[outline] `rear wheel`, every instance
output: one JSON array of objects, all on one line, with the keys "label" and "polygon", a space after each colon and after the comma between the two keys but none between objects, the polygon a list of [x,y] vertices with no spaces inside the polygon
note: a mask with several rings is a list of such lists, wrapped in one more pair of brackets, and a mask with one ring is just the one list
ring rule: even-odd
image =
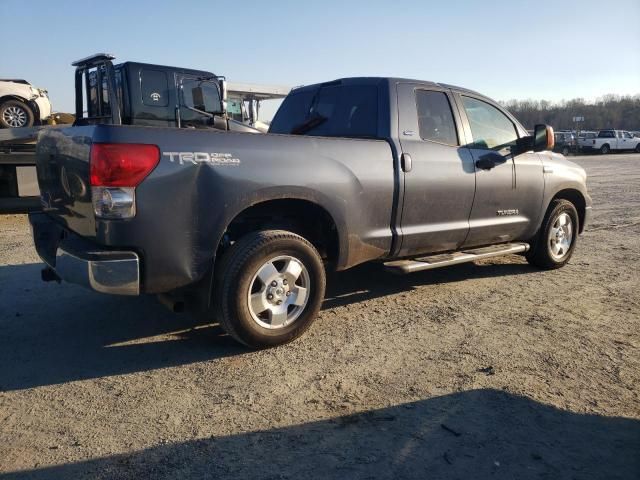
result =
[{"label": "rear wheel", "polygon": [[604,144],[600,149],[600,153],[603,154],[607,154],[610,152],[610,148],[608,144]]},{"label": "rear wheel", "polygon": [[301,236],[282,230],[267,230],[248,234],[230,247],[225,253],[217,269],[214,291],[214,301],[218,319],[223,329],[238,341],[250,347],[257,348],[271,347],[292,341],[304,333],[314,321],[324,297],[326,280],[324,267],[321,258],[314,246]]},{"label": "rear wheel", "polygon": [[568,146],[564,146],[562,149],[562,154],[565,156],[569,155],[570,150]]},{"label": "rear wheel", "polygon": [[579,227],[579,221],[577,211],[572,203],[566,200],[560,199],[553,201],[550,205],[537,238],[533,243],[533,248],[526,254],[527,262],[542,269],[555,269],[564,266],[572,256],[576,244]]},{"label": "rear wheel", "polygon": [[26,104],[17,100],[9,100],[0,105],[0,125],[5,128],[12,128],[29,127],[33,125],[34,121],[34,113]]}]

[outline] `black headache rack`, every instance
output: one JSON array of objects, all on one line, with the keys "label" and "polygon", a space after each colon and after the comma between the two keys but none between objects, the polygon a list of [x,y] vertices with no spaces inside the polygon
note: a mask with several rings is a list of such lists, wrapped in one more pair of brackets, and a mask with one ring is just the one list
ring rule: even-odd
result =
[{"label": "black headache rack", "polygon": [[[100,124],[122,125],[121,100],[118,94],[115,69],[112,61],[116,57],[106,53],[98,53],[71,63],[76,68],[75,75],[75,108],[76,120],[74,125]],[[87,99],[87,117],[84,116],[85,108],[83,98]]]}]

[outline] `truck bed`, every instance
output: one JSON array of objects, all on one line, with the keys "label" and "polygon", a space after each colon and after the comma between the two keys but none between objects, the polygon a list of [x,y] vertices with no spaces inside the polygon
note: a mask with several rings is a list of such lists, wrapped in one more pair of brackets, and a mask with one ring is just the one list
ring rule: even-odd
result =
[{"label": "truck bed", "polygon": [[[242,211],[261,202],[291,198],[306,200],[325,210],[335,221],[341,248],[337,268],[344,268],[386,255],[391,247],[391,224],[394,184],[393,156],[389,143],[383,140],[334,138],[267,134],[256,134],[150,127],[98,125],[44,131],[39,138],[37,156],[39,181],[47,217],[100,247],[134,249],[140,255],[142,267],[142,290],[148,293],[158,293],[192,283],[201,278],[210,267],[227,225]],[[161,153],[160,163],[136,189],[136,216],[127,220],[101,220],[94,217],[89,180],[89,163],[91,147],[95,143],[141,143],[157,145]]]}]

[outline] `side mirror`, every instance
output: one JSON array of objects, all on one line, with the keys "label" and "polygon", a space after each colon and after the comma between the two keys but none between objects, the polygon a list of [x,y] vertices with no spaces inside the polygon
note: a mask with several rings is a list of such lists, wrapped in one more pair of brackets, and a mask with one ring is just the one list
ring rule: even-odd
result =
[{"label": "side mirror", "polygon": [[551,126],[546,125],[542,124],[537,124],[539,125],[535,125],[533,139],[533,152],[550,151],[554,149],[555,143],[555,139],[553,129]]}]

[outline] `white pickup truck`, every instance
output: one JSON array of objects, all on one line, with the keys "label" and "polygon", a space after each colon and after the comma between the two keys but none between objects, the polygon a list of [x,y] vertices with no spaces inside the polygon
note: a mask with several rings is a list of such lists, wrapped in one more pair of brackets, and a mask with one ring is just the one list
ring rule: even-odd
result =
[{"label": "white pickup truck", "polygon": [[587,143],[586,145],[582,145],[582,151],[598,151],[602,154],[607,154],[613,151],[635,151],[640,153],[640,138],[634,136],[627,131],[617,130],[601,130],[596,137],[591,140],[591,144]]}]

